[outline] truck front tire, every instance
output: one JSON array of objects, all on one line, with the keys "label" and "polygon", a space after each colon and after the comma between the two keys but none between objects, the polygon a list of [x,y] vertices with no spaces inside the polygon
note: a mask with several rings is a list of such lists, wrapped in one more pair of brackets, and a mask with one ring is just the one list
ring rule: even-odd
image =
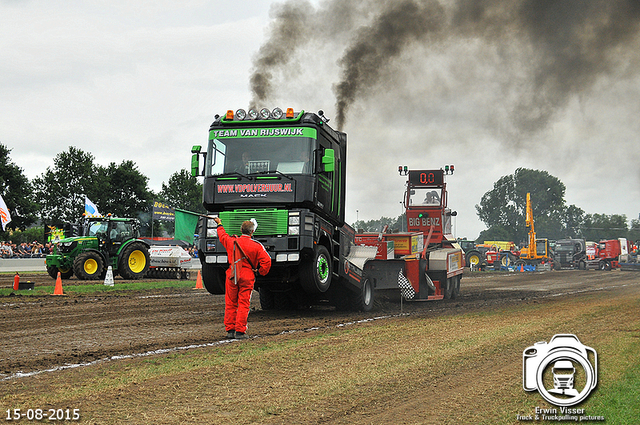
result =
[{"label": "truck front tire", "polygon": [[220,295],[225,294],[225,282],[226,276],[224,267],[216,266],[202,261],[202,278],[204,287],[206,288],[208,292],[214,295]]},{"label": "truck front tire", "polygon": [[322,245],[316,245],[313,256],[303,261],[300,265],[300,284],[305,291],[310,294],[317,294],[326,292],[329,288],[331,284],[333,271],[332,258],[327,248]]}]

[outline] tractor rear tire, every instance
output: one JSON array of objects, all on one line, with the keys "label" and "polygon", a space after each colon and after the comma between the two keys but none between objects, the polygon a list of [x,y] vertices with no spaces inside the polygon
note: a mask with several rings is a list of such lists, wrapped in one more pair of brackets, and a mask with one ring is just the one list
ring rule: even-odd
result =
[{"label": "tractor rear tire", "polygon": [[505,254],[501,255],[500,261],[501,265],[502,266],[506,267],[513,266],[516,261],[516,258],[514,254],[510,253],[503,253]]},{"label": "tractor rear tire", "polygon": [[333,271],[332,258],[327,248],[322,245],[317,245],[314,251],[313,257],[307,259],[300,264],[300,284],[306,293],[313,294],[325,293],[331,285]]},{"label": "tractor rear tire", "polygon": [[474,250],[473,251],[469,251],[466,255],[466,262],[468,267],[477,269],[481,266],[484,259],[483,255],[478,251]]},{"label": "tractor rear tire", "polygon": [[142,242],[132,242],[124,248],[120,255],[118,262],[118,273],[125,279],[133,280],[143,278],[148,273],[150,262],[148,249]]},{"label": "tractor rear tire", "polygon": [[96,280],[100,279],[104,272],[105,266],[102,256],[98,253],[94,251],[87,251],[81,253],[75,258],[73,268],[74,273],[79,280]]}]

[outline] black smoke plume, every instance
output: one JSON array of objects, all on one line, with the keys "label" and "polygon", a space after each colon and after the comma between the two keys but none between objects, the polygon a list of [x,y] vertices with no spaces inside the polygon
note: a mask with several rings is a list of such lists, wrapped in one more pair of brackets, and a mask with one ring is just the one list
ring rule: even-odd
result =
[{"label": "black smoke plume", "polygon": [[[530,88],[521,92],[510,117],[516,129],[523,132],[535,132],[545,127],[558,109],[566,105],[570,96],[589,90],[600,76],[612,73],[638,54],[631,46],[638,35],[640,20],[640,0],[459,0],[451,2],[431,0],[372,0],[363,3],[340,0],[325,0],[316,11],[307,1],[288,1],[272,9],[274,20],[268,41],[261,47],[255,60],[251,81],[254,102],[266,102],[272,95],[274,74],[290,61],[296,50],[307,43],[323,42],[317,38],[326,36],[325,26],[344,20],[345,16],[360,14],[367,21],[359,26],[344,28],[334,36],[344,39],[344,50],[338,63],[341,68],[339,80],[333,86],[336,99],[337,127],[341,128],[346,124],[349,108],[373,91],[384,91],[380,80],[386,68],[416,46],[428,47],[440,43],[480,39],[498,45],[517,40],[530,46],[533,56],[527,61],[513,66],[526,68]],[[363,4],[367,7],[365,16]]]}]

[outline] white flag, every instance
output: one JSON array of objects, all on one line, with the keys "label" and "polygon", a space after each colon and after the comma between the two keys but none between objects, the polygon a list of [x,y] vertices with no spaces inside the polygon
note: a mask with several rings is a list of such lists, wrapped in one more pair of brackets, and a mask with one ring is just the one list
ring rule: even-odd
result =
[{"label": "white flag", "polygon": [[0,221],[2,226],[3,232],[7,226],[5,225],[11,221],[11,217],[8,209],[2,197],[0,195]]},{"label": "white flag", "polygon": [[88,217],[100,217],[100,214],[95,204],[88,199],[89,198],[85,196],[85,215]]}]

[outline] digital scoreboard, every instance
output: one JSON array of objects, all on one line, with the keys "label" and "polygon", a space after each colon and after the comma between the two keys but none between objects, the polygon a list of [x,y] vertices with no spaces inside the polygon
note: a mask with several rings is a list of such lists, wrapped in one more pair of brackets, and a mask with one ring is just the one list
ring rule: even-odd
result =
[{"label": "digital scoreboard", "polygon": [[438,186],[444,184],[444,170],[440,169],[438,170],[415,170],[409,171],[408,178],[409,182],[411,186]]}]

